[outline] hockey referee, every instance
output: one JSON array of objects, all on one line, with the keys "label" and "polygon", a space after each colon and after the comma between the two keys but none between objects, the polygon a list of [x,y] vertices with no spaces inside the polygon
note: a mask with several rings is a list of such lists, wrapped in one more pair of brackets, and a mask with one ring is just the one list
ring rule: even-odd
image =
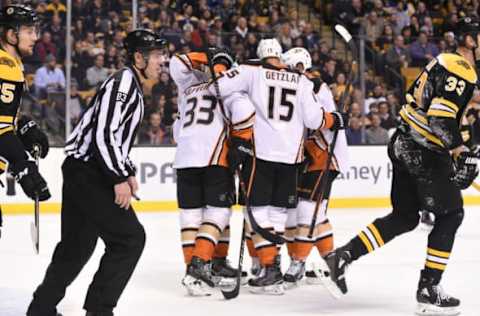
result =
[{"label": "hockey referee", "polygon": [[106,248],[99,267],[89,288],[84,305],[88,316],[111,316],[119,298],[131,276],[144,248],[145,240],[145,232],[130,204],[131,199],[138,187],[135,177],[135,169],[128,156],[143,117],[144,105],[141,81],[147,79],[158,79],[165,52],[166,42],[153,32],[143,29],[138,29],[129,33],[124,41],[129,60],[128,66],[112,75],[101,85],[66,144],[66,158],[62,166],[63,176],[62,222],[61,240],[57,245],[43,281],[35,292],[27,313],[28,316],[59,316],[55,307],[64,297],[66,289],[74,280],[92,255],[99,237],[104,241]]}]

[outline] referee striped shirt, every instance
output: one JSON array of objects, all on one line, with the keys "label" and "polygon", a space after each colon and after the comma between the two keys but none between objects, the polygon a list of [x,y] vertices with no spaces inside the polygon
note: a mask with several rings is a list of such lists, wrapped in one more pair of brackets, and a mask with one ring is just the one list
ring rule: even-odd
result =
[{"label": "referee striped shirt", "polygon": [[135,174],[135,169],[129,158],[129,153],[134,141],[144,113],[144,105],[142,87],[135,71],[131,67],[126,67],[107,78],[100,87],[72,133],[67,140],[65,150],[67,156],[87,162],[92,161],[100,165],[109,177],[113,184],[124,182],[128,177]]}]

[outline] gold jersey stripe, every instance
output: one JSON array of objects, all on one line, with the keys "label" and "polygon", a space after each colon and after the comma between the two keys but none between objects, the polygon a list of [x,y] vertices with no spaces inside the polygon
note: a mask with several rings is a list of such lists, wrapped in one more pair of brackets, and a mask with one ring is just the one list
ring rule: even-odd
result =
[{"label": "gold jersey stripe", "polygon": [[451,118],[455,119],[456,118],[456,114],[446,111],[441,110],[429,109],[427,113],[428,116],[443,117]]},{"label": "gold jersey stripe", "polygon": [[444,271],[446,269],[446,265],[445,264],[435,263],[427,260],[425,264],[426,267],[430,268]]},{"label": "gold jersey stripe", "polygon": [[445,147],[444,146],[440,139],[439,139],[428,131],[421,127],[408,117],[407,113],[403,110],[400,112],[400,116],[414,129],[428,140],[437,145],[441,147]]},{"label": "gold jersey stripe", "polygon": [[5,171],[7,168],[7,164],[4,162],[0,160],[0,171]]},{"label": "gold jersey stripe", "polygon": [[428,254],[444,258],[449,258],[450,254],[451,253],[437,250],[431,248],[427,248],[427,252]]},{"label": "gold jersey stripe", "polygon": [[459,110],[459,107],[453,102],[441,97],[437,97],[432,99],[431,104],[436,104],[436,103],[444,105],[450,108],[455,111],[456,114]]},{"label": "gold jersey stripe", "polygon": [[0,135],[2,135],[6,133],[14,130],[13,126],[11,126],[4,128],[0,129]]},{"label": "gold jersey stripe", "polygon": [[373,251],[373,247],[372,245],[363,231],[358,235],[359,237],[366,247],[369,253]]},{"label": "gold jersey stripe", "polygon": [[13,116],[8,116],[0,115],[0,123],[8,123],[13,124],[14,118]]},{"label": "gold jersey stripe", "polygon": [[372,223],[367,226],[371,231],[373,234],[379,246],[382,247],[384,244],[383,238],[381,236],[379,232],[376,227]]}]

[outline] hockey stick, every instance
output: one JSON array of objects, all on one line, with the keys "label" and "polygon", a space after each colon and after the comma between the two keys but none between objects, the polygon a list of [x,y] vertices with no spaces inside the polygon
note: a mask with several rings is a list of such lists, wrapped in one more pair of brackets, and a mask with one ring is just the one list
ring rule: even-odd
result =
[{"label": "hockey stick", "polygon": [[[316,202],[315,210],[311,222],[309,229],[308,238],[312,239],[315,228],[320,205],[324,197],[324,196],[328,182],[330,172],[330,168],[333,158],[339,130],[335,130],[332,141],[329,147],[330,148],[328,153],[325,171],[321,174],[320,187],[320,194]],[[337,32],[348,45],[352,55],[352,63],[350,71],[347,78],[347,82],[345,91],[342,94],[337,106],[343,111],[347,111],[347,106],[346,102],[347,96],[349,96],[354,74],[354,66],[356,62],[355,58],[357,50],[354,42],[352,36],[345,27],[339,24],[335,24],[335,29]]]},{"label": "hockey stick", "polygon": [[[252,230],[257,233],[263,238],[270,242],[277,244],[283,244],[285,241],[283,237],[275,233],[261,227],[258,223],[254,217],[250,205],[249,207],[246,202],[246,208],[248,217]],[[206,40],[206,36],[204,32],[202,35],[203,48],[207,56],[207,60],[209,69],[211,74],[213,83],[215,90],[215,96],[219,104],[222,109],[224,108],[219,86],[215,72],[214,67],[208,46]],[[244,194],[245,200],[248,200],[246,188],[243,188],[242,193]],[[225,115],[224,117],[225,122],[229,125],[231,131],[231,123]],[[240,176],[240,171],[237,169],[236,173],[240,180],[240,184],[243,182]],[[252,158],[255,159],[255,157]]]},{"label": "hockey stick", "polygon": [[243,226],[241,238],[241,242],[240,246],[238,264],[237,269],[236,283],[234,289],[230,291],[224,290],[221,291],[224,298],[228,300],[236,298],[239,295],[240,291],[242,273],[243,261],[245,245],[246,233],[246,222],[245,219],[243,222]]},{"label": "hockey stick", "polygon": [[[34,222],[31,223],[31,237],[35,250],[35,252],[38,256],[39,252],[39,218],[39,199],[38,194],[37,194],[34,201]],[[34,145],[34,151],[33,149],[35,161],[35,163],[38,169],[39,167],[40,148],[38,145]]]}]

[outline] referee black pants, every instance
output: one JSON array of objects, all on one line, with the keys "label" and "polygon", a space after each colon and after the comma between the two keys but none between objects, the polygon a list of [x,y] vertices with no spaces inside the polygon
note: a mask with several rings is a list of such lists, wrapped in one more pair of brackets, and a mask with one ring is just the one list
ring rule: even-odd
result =
[{"label": "referee black pants", "polygon": [[145,232],[132,208],[128,210],[122,209],[114,203],[114,191],[111,185],[106,184],[102,172],[89,164],[67,157],[62,167],[64,181],[61,220],[61,240],[57,245],[43,281],[35,292],[27,313],[28,316],[47,316],[56,315],[56,306],[65,295],[66,288],[72,283],[92,255],[99,237],[103,240],[106,248],[98,269],[89,287],[84,307],[87,311],[99,312],[103,315],[110,315],[133,272],[144,248],[145,240]]}]

